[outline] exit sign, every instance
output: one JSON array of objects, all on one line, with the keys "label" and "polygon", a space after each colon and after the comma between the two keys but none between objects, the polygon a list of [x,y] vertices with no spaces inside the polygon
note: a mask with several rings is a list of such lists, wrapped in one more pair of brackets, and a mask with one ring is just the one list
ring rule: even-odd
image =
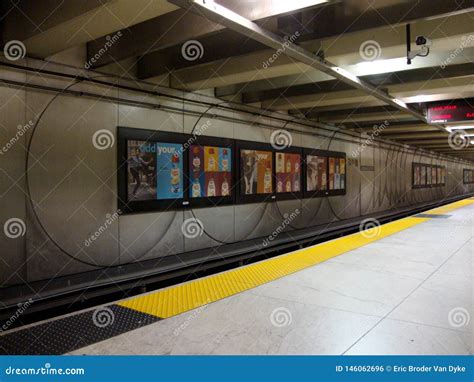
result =
[{"label": "exit sign", "polygon": [[458,100],[445,103],[429,104],[427,108],[427,115],[429,123],[440,123],[461,122],[465,122],[474,121],[474,100],[471,102],[464,100]]}]

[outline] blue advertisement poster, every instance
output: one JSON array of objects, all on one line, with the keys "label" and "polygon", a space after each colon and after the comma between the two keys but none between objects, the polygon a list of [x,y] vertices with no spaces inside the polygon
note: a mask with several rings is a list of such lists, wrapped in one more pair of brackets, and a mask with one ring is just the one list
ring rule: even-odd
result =
[{"label": "blue advertisement poster", "polygon": [[157,181],[157,199],[175,199],[183,197],[183,154],[181,149],[182,145],[180,144],[157,142],[156,145]]}]

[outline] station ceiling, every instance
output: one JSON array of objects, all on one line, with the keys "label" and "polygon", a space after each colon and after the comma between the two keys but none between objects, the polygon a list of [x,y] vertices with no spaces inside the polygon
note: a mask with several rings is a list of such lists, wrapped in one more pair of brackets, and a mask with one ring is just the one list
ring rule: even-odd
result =
[{"label": "station ceiling", "polygon": [[[121,36],[93,64],[92,69],[112,72],[187,91],[212,91],[218,97],[367,133],[388,120],[380,134],[388,139],[467,159],[474,159],[474,144],[456,150],[448,142],[449,131],[438,125],[430,125],[415,115],[424,113],[428,102],[464,99],[474,108],[474,0],[347,0],[343,1],[319,0],[214,0],[220,5],[252,22],[250,29],[244,30],[226,15],[204,11],[187,0],[71,0],[66,2],[58,0],[2,1],[2,43],[14,39],[24,41],[29,56],[50,59],[59,53],[83,44],[87,46],[87,62],[120,30]],[[347,72],[367,87],[354,87],[350,81],[332,76],[316,65],[297,59],[285,49],[280,52],[266,43],[265,33],[289,40],[304,52]],[[416,36],[423,35],[432,41],[428,57],[415,57],[410,66],[406,63],[406,26],[411,25],[412,49],[418,49],[414,42]],[[191,59],[183,54],[183,45],[191,40],[199,41],[201,52]],[[384,93],[408,106],[408,111],[385,100]],[[381,93],[381,97],[368,90],[373,88]]]}]

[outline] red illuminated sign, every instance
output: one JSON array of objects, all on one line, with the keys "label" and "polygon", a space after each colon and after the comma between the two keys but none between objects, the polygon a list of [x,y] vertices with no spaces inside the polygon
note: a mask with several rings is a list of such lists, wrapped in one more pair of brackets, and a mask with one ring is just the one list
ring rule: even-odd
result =
[{"label": "red illuminated sign", "polygon": [[466,101],[455,101],[448,104],[444,104],[428,105],[427,113],[428,115],[428,123],[440,123],[461,122],[474,121],[474,103],[470,103]]}]

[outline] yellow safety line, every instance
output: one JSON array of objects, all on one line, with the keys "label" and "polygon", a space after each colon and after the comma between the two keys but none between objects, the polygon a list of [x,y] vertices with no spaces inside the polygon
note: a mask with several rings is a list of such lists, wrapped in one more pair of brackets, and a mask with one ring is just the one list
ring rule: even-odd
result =
[{"label": "yellow safety line", "polygon": [[[409,217],[382,225],[374,229],[356,233],[266,260],[181,284],[122,301],[118,305],[163,318],[167,318],[250,289],[312,266],[337,256],[371,243],[429,220],[429,218],[421,218]],[[474,200],[466,199],[441,207],[430,210],[424,213],[442,214],[473,203]]]}]

